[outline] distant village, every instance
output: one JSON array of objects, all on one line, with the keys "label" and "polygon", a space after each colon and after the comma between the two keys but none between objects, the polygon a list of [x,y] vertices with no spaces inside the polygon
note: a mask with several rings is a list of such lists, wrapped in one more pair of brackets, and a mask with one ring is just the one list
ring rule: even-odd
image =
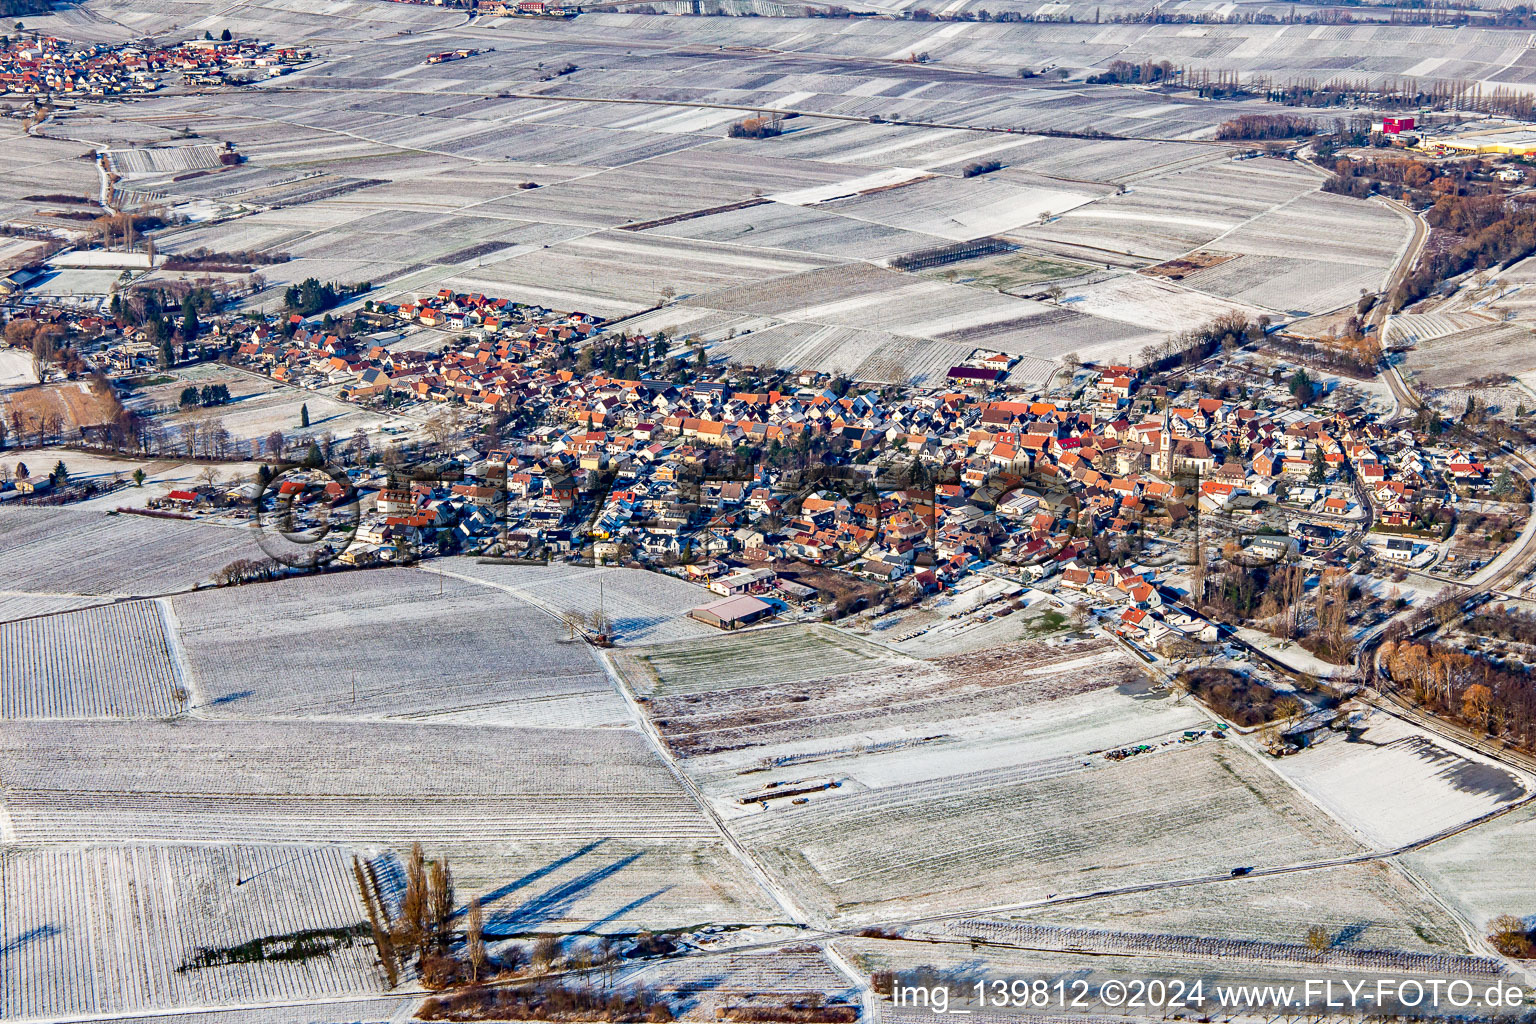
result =
[{"label": "distant village", "polygon": [[191,85],[218,85],[280,74],[288,67],[309,58],[306,50],[232,38],[196,40],[160,46],[145,44],[111,44],[71,45],[59,38],[22,33],[6,38],[0,49],[0,92],[33,96],[56,95],[71,97],[98,98],[150,93],[169,83]]}]

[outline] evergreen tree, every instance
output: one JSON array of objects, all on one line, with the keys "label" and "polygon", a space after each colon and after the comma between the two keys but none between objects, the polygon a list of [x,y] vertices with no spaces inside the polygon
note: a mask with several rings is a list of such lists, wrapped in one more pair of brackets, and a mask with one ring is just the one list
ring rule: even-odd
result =
[{"label": "evergreen tree", "polygon": [[200,326],[196,303],[192,296],[188,295],[183,301],[181,308],[182,314],[181,333],[184,340],[192,340],[197,336]]},{"label": "evergreen tree", "polygon": [[322,453],[318,444],[312,441],[309,446],[304,461],[304,465],[309,468],[318,468],[322,466],[324,461]]},{"label": "evergreen tree", "polygon": [[50,476],[50,480],[57,486],[61,487],[67,485],[69,481],[69,474],[64,462],[59,460]]},{"label": "evergreen tree", "polygon": [[300,422],[301,428],[306,428],[310,426],[310,415],[307,407],[307,403],[301,405],[300,418]]}]

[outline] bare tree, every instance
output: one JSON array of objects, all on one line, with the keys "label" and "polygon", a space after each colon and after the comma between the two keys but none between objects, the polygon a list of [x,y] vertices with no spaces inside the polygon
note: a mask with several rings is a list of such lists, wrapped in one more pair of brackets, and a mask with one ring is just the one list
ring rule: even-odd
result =
[{"label": "bare tree", "polygon": [[430,868],[429,924],[435,944],[439,951],[446,949],[450,924],[453,914],[454,890],[451,872],[445,858],[432,861]]},{"label": "bare tree", "polygon": [[387,923],[365,875],[359,858],[354,854],[353,861],[354,874],[368,918],[373,939],[390,988],[394,988],[398,983],[398,968],[395,949],[387,927]]},{"label": "bare tree", "polygon": [[478,982],[479,975],[487,960],[487,951],[483,936],[483,918],[479,898],[472,898],[468,905],[466,921],[466,936],[465,953],[471,968],[471,982]]}]

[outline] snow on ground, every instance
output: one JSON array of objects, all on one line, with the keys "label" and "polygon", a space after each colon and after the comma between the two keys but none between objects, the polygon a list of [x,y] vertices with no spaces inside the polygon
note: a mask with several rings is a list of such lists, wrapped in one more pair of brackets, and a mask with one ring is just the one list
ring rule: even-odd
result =
[{"label": "snow on ground", "polygon": [[33,371],[31,354],[22,350],[13,348],[0,349],[0,388],[18,387],[37,383],[37,376]]},{"label": "snow on ground", "polygon": [[1441,896],[1480,926],[1503,914],[1512,914],[1536,925],[1536,813],[1536,807],[1528,806],[1408,856],[1407,863]]},{"label": "snow on ground", "polygon": [[729,797],[716,799],[719,811],[745,813],[733,797],[761,785],[760,775],[737,779],[737,773],[767,758],[827,756],[779,771],[809,776],[829,776],[854,783],[857,788],[898,790],[915,783],[1046,762],[1090,760],[1090,753],[1151,740],[1210,725],[1209,716],[1192,701],[1177,702],[1142,689],[1108,687],[1075,696],[1036,704],[1008,713],[867,730],[842,742],[821,738],[763,746],[699,758],[689,763],[690,771],[701,777],[718,777],[730,791]]},{"label": "snow on ground", "polygon": [[1273,763],[1275,769],[1353,831],[1378,846],[1393,847],[1424,838],[1526,797],[1532,790],[1534,780],[1442,738],[1430,734],[1377,710],[1367,717],[1363,731],[1346,736],[1328,733],[1313,747]]}]

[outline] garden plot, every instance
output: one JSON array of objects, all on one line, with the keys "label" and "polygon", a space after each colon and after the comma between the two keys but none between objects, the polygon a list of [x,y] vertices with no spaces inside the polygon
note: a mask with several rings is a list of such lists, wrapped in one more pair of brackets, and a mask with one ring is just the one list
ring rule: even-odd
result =
[{"label": "garden plot", "polygon": [[632,649],[621,654],[619,661],[636,690],[651,695],[677,695],[823,678],[875,667],[879,663],[905,663],[909,660],[829,626],[817,624],[755,630],[685,643]]},{"label": "garden plot", "polygon": [[92,596],[157,594],[192,587],[236,559],[262,557],[250,527],[225,527],[128,515],[112,516],[70,509],[30,507],[0,509],[0,578],[14,591]]},{"label": "garden plot", "polygon": [[767,898],[740,861],[721,841],[662,842],[601,839],[540,842],[505,841],[492,844],[447,847],[441,851],[449,857],[460,902],[479,897],[484,908],[487,937],[518,935],[536,931],[624,933],[686,929],[713,924],[734,925],[776,922],[783,913]]},{"label": "garden plot", "polygon": [[1344,737],[1329,733],[1315,746],[1275,763],[1275,768],[1333,816],[1371,844],[1390,848],[1425,838],[1527,797],[1533,787],[1532,779],[1448,741],[1430,735],[1378,710],[1367,718],[1364,729]]},{"label": "garden plot", "polygon": [[11,722],[0,736],[0,764],[12,834],[20,842],[177,841],[381,843],[497,841],[514,834],[523,839],[709,839],[717,836],[688,795],[638,732],[630,730],[546,730],[452,724],[237,722],[178,719],[170,722],[84,723]]},{"label": "garden plot", "polygon": [[556,727],[628,725],[627,709],[584,642],[567,640],[567,633],[548,614],[505,593],[473,583],[406,569],[381,569],[198,592],[173,599],[179,636],[197,693],[196,712],[214,717],[316,717],[441,719]]},{"label": "garden plot", "polygon": [[432,570],[500,589],[557,617],[603,611],[609,620],[614,642],[624,645],[662,642],[718,634],[718,630],[687,617],[688,611],[718,598],[712,592],[669,576],[645,570],[586,566],[573,563],[551,563],[541,566],[509,565],[479,562],[468,557],[440,560]]},{"label": "garden plot", "polygon": [[1454,917],[1391,864],[1371,862],[1300,874],[1237,879],[1228,884],[1196,886],[1119,896],[1017,914],[1029,923],[1117,931],[1304,943],[1311,926],[1326,928],[1334,947],[1464,952],[1465,939]]},{"label": "garden plot", "polygon": [[768,867],[790,882],[808,904],[827,917],[891,917],[1028,901],[1053,894],[1228,872],[1233,866],[1283,864],[1344,855],[1360,849],[1352,839],[1245,751],[1211,741],[1087,770],[1002,769],[885,790],[834,797],[734,821],[731,827]]},{"label": "garden plot", "polygon": [[174,695],[185,684],[177,670],[159,605],[151,601],[137,601],[100,608],[69,612],[0,625],[0,720],[35,718],[158,717],[174,713],[181,707]]},{"label": "garden plot", "polygon": [[1510,914],[1529,920],[1536,916],[1536,858],[1530,854],[1536,847],[1536,808],[1528,806],[1406,856],[1406,863],[1440,895],[1480,927],[1502,914]]},{"label": "garden plot", "polygon": [[349,930],[365,921],[347,852],[335,847],[176,845],[66,848],[10,848],[0,856],[0,1015],[6,1018],[69,1017],[304,1000],[384,991],[366,927],[337,939],[331,953],[303,960],[270,960],[181,970],[203,949],[224,950],[254,940],[312,930]]}]

